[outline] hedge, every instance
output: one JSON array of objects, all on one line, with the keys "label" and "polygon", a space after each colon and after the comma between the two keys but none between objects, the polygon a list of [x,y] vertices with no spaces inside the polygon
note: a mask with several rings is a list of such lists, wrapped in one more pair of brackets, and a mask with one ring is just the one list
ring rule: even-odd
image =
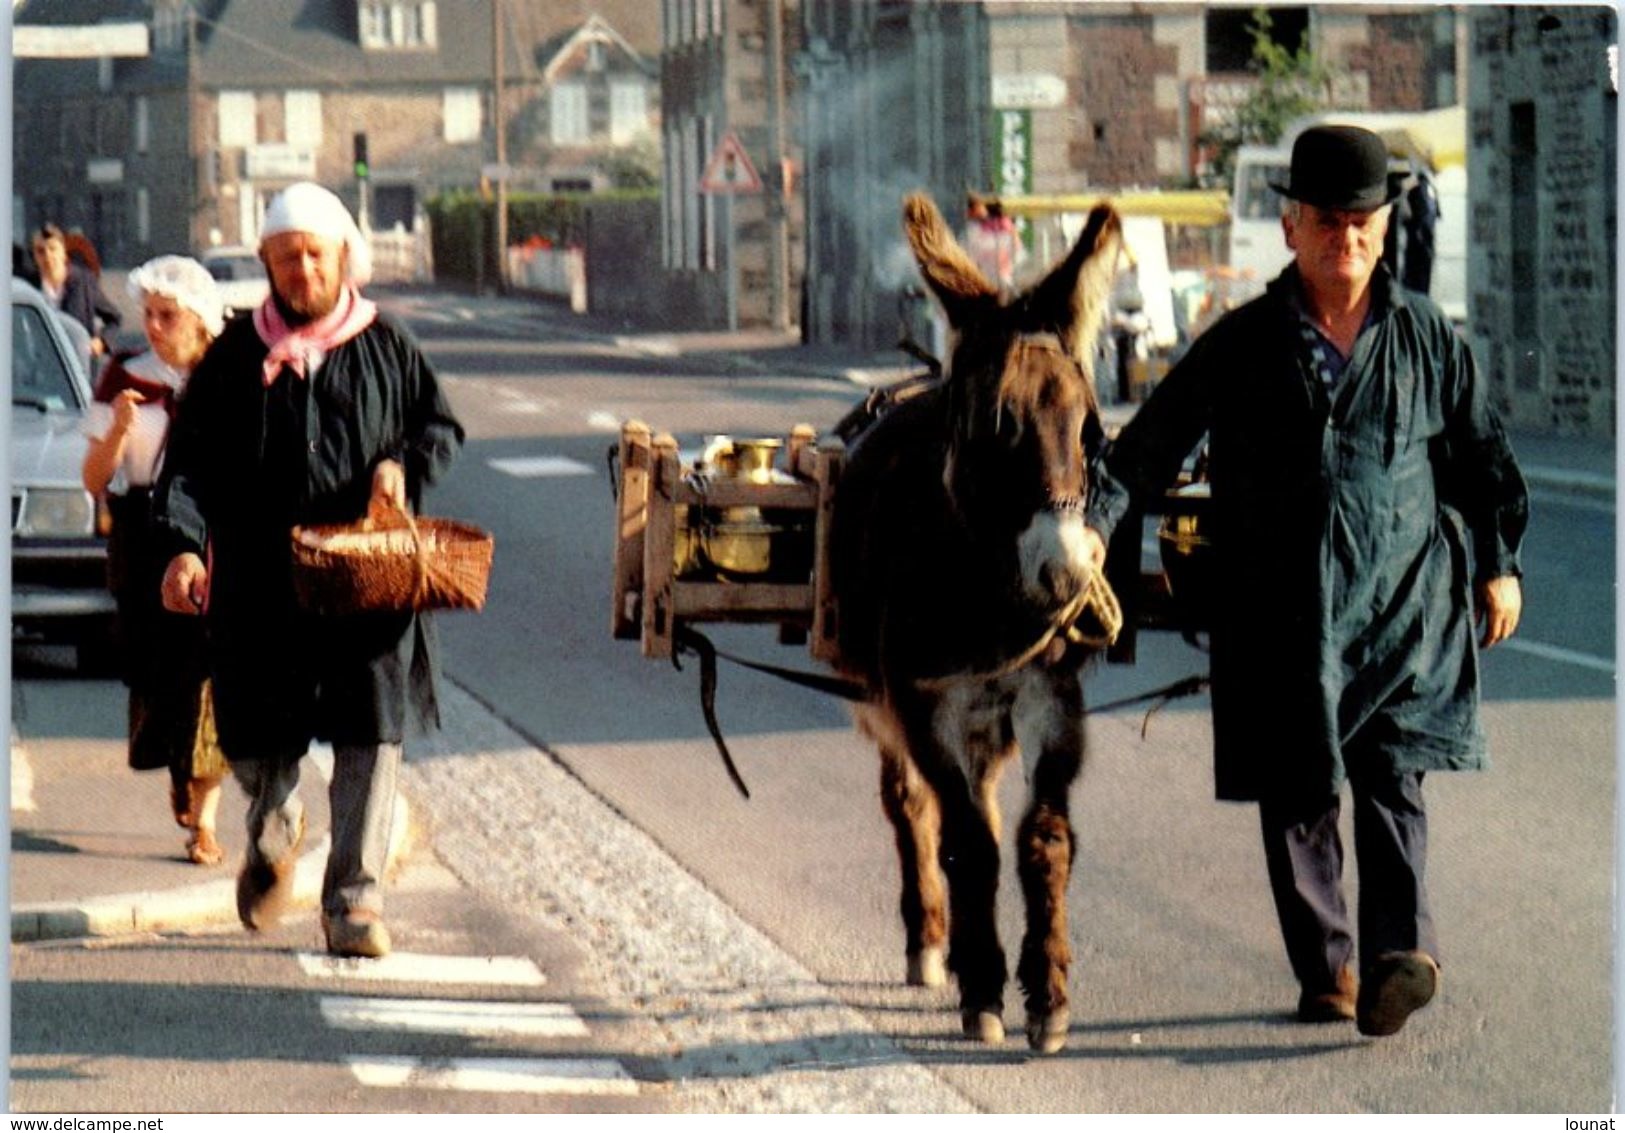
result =
[{"label": "hedge", "polygon": [[[425,205],[430,219],[436,280],[440,282],[460,282],[472,287],[490,285],[497,277],[495,253],[491,234],[495,226],[495,202],[475,191],[456,191],[431,197]],[[584,241],[587,206],[598,202],[658,199],[659,190],[623,190],[586,194],[511,193],[508,198],[508,237],[510,245],[521,244],[536,236],[561,246]]]}]

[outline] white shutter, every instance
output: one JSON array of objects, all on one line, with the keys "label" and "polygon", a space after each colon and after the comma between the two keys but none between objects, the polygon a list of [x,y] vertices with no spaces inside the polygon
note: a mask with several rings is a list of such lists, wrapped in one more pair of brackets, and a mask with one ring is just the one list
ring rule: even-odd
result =
[{"label": "white shutter", "polygon": [[223,91],[219,94],[217,103],[218,121],[218,144],[223,147],[248,147],[256,144],[256,107],[254,93],[246,91]]},{"label": "white shutter", "polygon": [[319,92],[308,90],[290,90],[284,94],[285,140],[290,146],[320,148],[323,138],[321,97]]},{"label": "white shutter", "polygon": [[649,127],[647,108],[647,90],[641,82],[619,82],[611,85],[611,141],[615,144],[624,144],[646,133]]},{"label": "white shutter", "polygon": [[481,118],[482,108],[482,96],[479,90],[472,88],[447,88],[443,95],[444,140],[449,143],[464,143],[480,140],[482,128]]},{"label": "white shutter", "polygon": [[568,144],[584,142],[589,138],[587,90],[580,83],[558,83],[551,90],[551,141],[555,144]]}]

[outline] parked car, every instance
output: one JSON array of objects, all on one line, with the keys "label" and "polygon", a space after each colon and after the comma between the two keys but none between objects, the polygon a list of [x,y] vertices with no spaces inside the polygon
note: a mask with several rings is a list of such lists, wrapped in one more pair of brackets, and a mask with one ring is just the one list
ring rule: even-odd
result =
[{"label": "parked car", "polygon": [[215,280],[228,315],[251,310],[261,305],[269,292],[269,282],[262,262],[256,250],[245,246],[221,246],[209,250],[201,255],[199,260]]},{"label": "parked car", "polygon": [[10,458],[12,541],[11,547],[13,640],[36,640],[77,646],[80,668],[102,669],[107,662],[114,602],[107,589],[105,524],[98,515],[97,501],[82,485],[81,468],[87,446],[82,424],[90,398],[87,370],[65,319],[28,283],[13,278],[11,288],[12,309]]}]

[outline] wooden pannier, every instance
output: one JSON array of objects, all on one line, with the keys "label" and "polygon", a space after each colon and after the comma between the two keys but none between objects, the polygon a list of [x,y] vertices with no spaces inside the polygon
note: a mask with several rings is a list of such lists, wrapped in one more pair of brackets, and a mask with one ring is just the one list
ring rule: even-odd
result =
[{"label": "wooden pannier", "polygon": [[[734,622],[777,624],[782,643],[807,644],[813,658],[828,661],[834,656],[836,608],[830,588],[828,556],[833,499],[845,448],[838,439],[820,440],[812,426],[798,425],[782,445],[783,457],[771,474],[752,478],[717,474],[714,468],[683,465],[676,440],[669,434],[654,435],[645,423],[630,420],[623,425],[618,450],[616,537],[614,551],[612,634],[616,639],[639,640],[645,657],[672,657],[676,630],[681,623]],[[741,515],[760,519],[759,523],[737,521]]]}]

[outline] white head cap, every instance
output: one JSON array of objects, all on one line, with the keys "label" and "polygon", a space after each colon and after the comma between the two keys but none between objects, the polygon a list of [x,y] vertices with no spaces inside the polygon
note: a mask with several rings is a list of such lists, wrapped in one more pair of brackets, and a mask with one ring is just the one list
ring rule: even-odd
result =
[{"label": "white head cap", "polygon": [[127,287],[131,296],[140,302],[145,295],[164,295],[199,316],[211,336],[219,336],[223,325],[223,305],[214,279],[204,267],[194,259],[177,255],[164,255],[148,261],[130,273],[127,280]]},{"label": "white head cap", "polygon": [[261,245],[269,237],[286,232],[305,232],[325,238],[341,240],[348,248],[349,280],[358,286],[363,286],[372,278],[370,248],[348,210],[337,196],[327,189],[310,182],[299,182],[288,187],[276,196],[267,210],[261,233]]}]

